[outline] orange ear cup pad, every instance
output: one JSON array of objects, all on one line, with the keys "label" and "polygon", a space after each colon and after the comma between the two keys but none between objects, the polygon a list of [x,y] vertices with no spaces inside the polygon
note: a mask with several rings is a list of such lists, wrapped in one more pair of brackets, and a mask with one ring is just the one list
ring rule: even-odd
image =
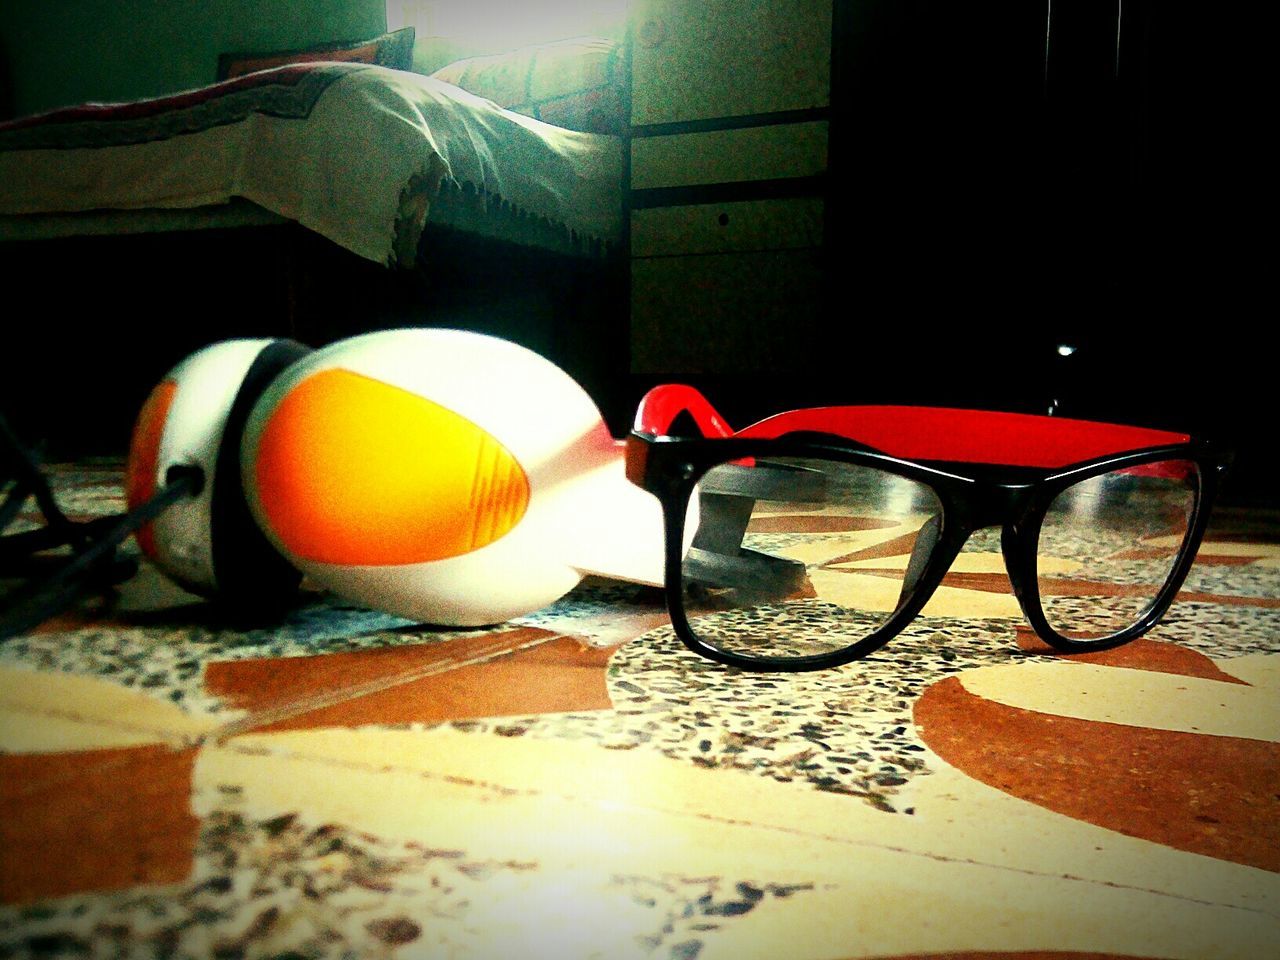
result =
[{"label": "orange ear cup pad", "polygon": [[[159,452],[164,429],[178,386],[174,380],[166,379],[155,387],[146,400],[140,412],[132,434],[125,468],[125,490],[128,509],[132,511],[149,500],[156,492]],[[134,534],[144,554],[154,560],[157,556],[153,526],[147,523]]]},{"label": "orange ear cup pad", "polygon": [[268,526],[285,550],[296,558],[333,565],[382,566],[423,563],[463,555],[498,540],[518,524],[529,506],[530,482],[522,466],[498,440],[469,419],[416,393],[346,370],[329,368],[300,381],[271,411],[259,437],[254,468],[258,501]]}]

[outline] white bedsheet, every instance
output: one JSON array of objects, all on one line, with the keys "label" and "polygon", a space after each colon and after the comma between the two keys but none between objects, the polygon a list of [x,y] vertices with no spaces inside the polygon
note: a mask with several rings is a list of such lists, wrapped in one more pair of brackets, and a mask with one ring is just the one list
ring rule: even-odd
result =
[{"label": "white bedsheet", "polygon": [[507,208],[550,222],[589,242],[613,241],[620,235],[622,147],[619,138],[564,130],[505,110],[437,79],[375,66],[329,63],[279,68],[172,97],[121,105],[89,105],[0,125],[0,214],[17,217],[87,211],[192,208],[243,198],[316,231],[367,259],[389,264],[411,262],[433,198],[445,187],[460,185]]}]

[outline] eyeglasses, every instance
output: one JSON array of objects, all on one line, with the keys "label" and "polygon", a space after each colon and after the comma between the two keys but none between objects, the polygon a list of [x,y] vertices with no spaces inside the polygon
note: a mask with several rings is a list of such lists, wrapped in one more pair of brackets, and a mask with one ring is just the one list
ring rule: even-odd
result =
[{"label": "eyeglasses", "polygon": [[[1022,414],[920,407],[856,406],[799,410],[776,415],[736,433],[695,389],[671,384],[653,389],[643,400],[627,444],[627,476],[662,502],[665,527],[665,591],[673,627],[687,646],[708,658],[745,669],[795,671],[839,666],[878,649],[921,613],[971,536],[996,526],[1005,569],[1026,620],[1045,642],[1063,651],[1098,650],[1122,644],[1150,630],[1166,612],[1194,560],[1219,483],[1230,462],[1230,452],[1209,442],[1159,430]],[[987,557],[968,554],[982,573]]]}]

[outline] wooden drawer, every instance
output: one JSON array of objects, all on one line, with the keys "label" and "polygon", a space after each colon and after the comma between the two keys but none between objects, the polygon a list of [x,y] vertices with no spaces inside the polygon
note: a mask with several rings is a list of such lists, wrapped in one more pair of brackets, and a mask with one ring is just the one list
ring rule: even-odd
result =
[{"label": "wooden drawer", "polygon": [[638,0],[634,12],[632,125],[643,125],[814,108],[829,104],[832,0]]},{"label": "wooden drawer", "polygon": [[632,140],[632,188],[640,189],[813,176],[826,171],[828,152],[828,124],[824,121],[808,122],[637,138]]},{"label": "wooden drawer", "polygon": [[724,375],[794,372],[813,369],[815,359],[827,345],[820,339],[825,323],[825,295],[821,253],[817,248],[638,259],[632,261],[631,355],[633,372],[666,377],[697,374]]},{"label": "wooden drawer", "polygon": [[633,257],[646,257],[811,248],[821,245],[823,233],[824,200],[815,197],[691,205],[634,210],[631,219],[631,248]]}]

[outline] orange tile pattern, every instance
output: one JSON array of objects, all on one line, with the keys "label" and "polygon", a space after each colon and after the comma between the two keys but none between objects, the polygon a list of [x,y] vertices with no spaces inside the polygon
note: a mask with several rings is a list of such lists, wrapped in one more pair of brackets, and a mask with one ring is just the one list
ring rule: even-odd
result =
[{"label": "orange tile pattern", "polygon": [[0,903],[24,903],[90,889],[106,890],[180,881],[189,876],[199,823],[189,809],[191,773],[196,754],[195,749],[175,750],[157,745],[132,748],[34,755],[0,754]]},{"label": "orange tile pattern", "polygon": [[1066,654],[1051,647],[1038,637],[1029,627],[1019,626],[1016,633],[1018,646],[1029,654],[1059,657],[1065,661],[1131,668],[1215,680],[1227,683],[1242,684],[1246,682],[1225,672],[1210,658],[1191,649],[1142,637],[1113,649]]},{"label": "orange tile pattern", "polygon": [[492,716],[606,709],[611,705],[603,676],[610,651],[586,646],[581,641],[534,628],[524,628],[442,643],[280,660],[229,661],[210,665],[206,680],[209,690],[251,713],[235,725],[235,732],[358,726],[374,723],[430,723]]},{"label": "orange tile pattern", "polygon": [[1280,873],[1280,743],[1143,728],[1048,715],[989,701],[968,692],[957,678],[947,678],[929,688],[915,705],[913,716],[924,742],[947,762],[984,783],[1068,817],[1190,852]]}]

